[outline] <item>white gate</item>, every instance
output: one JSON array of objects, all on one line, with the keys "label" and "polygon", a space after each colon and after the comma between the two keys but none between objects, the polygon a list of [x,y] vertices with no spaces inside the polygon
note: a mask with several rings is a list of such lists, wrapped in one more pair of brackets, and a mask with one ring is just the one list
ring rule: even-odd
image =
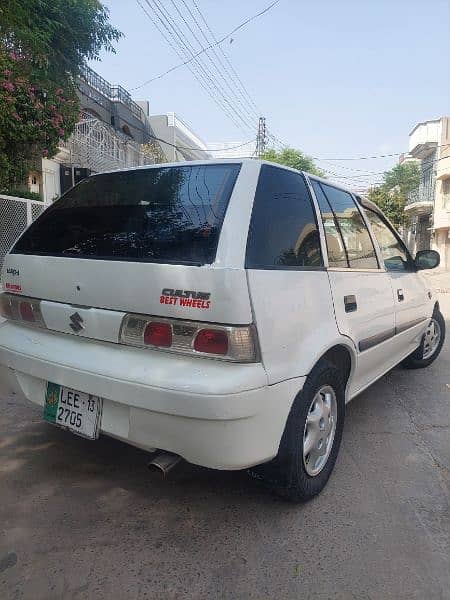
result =
[{"label": "white gate", "polygon": [[14,197],[0,194],[0,271],[3,264],[4,257],[17,239],[26,228],[33,221],[50,205],[43,202]]}]

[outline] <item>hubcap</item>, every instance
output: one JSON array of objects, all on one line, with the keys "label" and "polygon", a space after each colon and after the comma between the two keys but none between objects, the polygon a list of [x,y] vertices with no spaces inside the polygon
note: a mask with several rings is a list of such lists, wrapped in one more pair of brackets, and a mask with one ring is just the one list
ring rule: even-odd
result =
[{"label": "hubcap", "polygon": [[439,324],[433,317],[429,323],[426,330],[424,335],[423,348],[423,359],[427,359],[431,357],[435,352],[438,347],[441,337],[441,329]]},{"label": "hubcap", "polygon": [[303,461],[306,472],[311,476],[316,476],[324,467],[330,454],[336,430],[337,414],[337,405],[335,392],[331,386],[326,385],[321,387],[311,402],[308,412],[303,435]]}]

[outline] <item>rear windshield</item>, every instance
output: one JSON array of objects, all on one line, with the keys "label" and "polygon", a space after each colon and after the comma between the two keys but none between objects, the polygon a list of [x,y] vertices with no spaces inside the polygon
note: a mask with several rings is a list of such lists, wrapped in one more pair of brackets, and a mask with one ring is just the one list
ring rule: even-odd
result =
[{"label": "rear windshield", "polygon": [[11,252],[16,253],[112,260],[123,260],[202,265],[214,262],[219,236],[227,207],[241,164],[213,164],[154,168],[97,175],[85,180],[69,191],[36,220],[18,241]]}]

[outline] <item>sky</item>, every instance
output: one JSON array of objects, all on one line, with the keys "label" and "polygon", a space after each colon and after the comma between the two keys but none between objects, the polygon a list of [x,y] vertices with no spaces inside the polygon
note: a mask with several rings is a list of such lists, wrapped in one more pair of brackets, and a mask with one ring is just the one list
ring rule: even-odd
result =
[{"label": "sky", "polygon": [[[416,123],[450,114],[450,0],[324,0],[318,1],[280,0],[273,8],[238,31],[221,45],[271,132],[282,142],[319,158],[345,158],[405,152],[408,148],[408,134]],[[116,54],[101,53],[101,62],[90,63],[92,67],[109,81],[130,89],[180,63],[179,58],[135,0],[102,0],[110,11],[110,22],[125,34],[116,45]],[[175,111],[205,142],[245,142],[256,135],[255,124],[241,106],[236,105],[249,125],[242,130],[237,128],[201,87],[185,65],[131,93],[136,100],[149,100],[151,115]],[[270,4],[272,0],[195,0],[217,38],[224,36],[238,25]],[[394,166],[398,158],[349,161],[317,161],[318,166],[341,175],[342,183],[367,185],[380,179],[379,173]],[[186,5],[196,14],[192,0],[159,0],[165,10],[184,27],[175,5],[189,18]],[[203,54],[207,68],[213,68]],[[201,33],[192,25],[202,43]]]}]

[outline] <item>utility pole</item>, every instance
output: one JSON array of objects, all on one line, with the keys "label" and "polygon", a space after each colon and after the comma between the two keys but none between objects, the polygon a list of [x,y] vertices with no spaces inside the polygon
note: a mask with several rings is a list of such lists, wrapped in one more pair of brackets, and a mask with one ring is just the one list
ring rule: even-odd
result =
[{"label": "utility pole", "polygon": [[260,117],[258,124],[258,131],[256,141],[256,155],[259,159],[264,152],[265,152],[266,148],[267,141],[266,134],[266,121],[265,117]]}]

